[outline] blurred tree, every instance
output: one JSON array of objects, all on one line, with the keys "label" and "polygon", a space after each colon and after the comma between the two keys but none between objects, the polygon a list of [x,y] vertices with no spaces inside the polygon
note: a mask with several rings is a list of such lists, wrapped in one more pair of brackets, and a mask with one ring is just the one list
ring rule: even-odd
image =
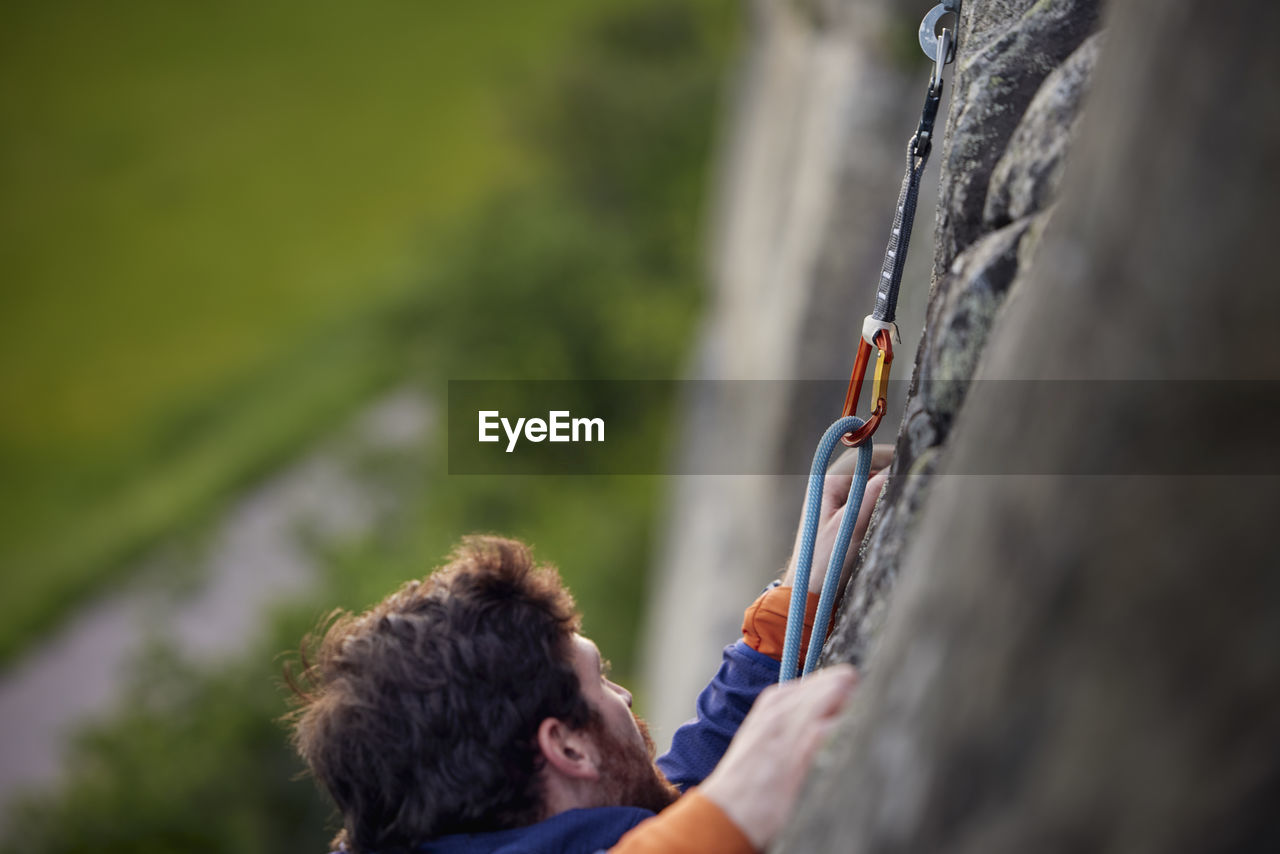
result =
[{"label": "blurred tree", "polygon": [[29,803],[14,814],[5,851],[91,851],[144,854],[232,851],[274,854],[283,851],[323,851],[331,834],[325,831],[329,811],[310,785],[298,781],[303,769],[276,722],[282,711],[278,663],[267,650],[296,642],[307,622],[296,614],[273,634],[274,646],[256,645],[252,663],[241,663],[215,673],[157,652],[143,663],[122,714],[84,733],[74,746],[68,784],[56,799]]},{"label": "blurred tree", "polygon": [[411,322],[423,333],[427,374],[450,378],[567,379],[670,378],[680,367],[700,296],[698,257],[703,233],[701,218],[717,97],[721,89],[727,44],[708,14],[726,5],[664,0],[603,21],[573,60],[557,70],[515,110],[522,132],[549,164],[550,182],[502,196],[459,239],[456,253],[428,278]]}]

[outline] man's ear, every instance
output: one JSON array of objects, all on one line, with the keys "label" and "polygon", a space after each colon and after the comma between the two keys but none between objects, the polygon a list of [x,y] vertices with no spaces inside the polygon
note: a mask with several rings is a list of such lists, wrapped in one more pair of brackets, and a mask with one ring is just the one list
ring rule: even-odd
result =
[{"label": "man's ear", "polygon": [[556,718],[548,717],[540,723],[537,733],[538,746],[549,768],[573,780],[598,780],[600,776],[598,757],[595,744],[584,730],[575,730]]}]

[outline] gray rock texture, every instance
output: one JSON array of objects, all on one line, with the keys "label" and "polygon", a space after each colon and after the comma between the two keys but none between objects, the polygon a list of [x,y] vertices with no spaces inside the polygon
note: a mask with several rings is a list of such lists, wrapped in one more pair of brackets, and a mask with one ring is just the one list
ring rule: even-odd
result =
[{"label": "gray rock texture", "polygon": [[1088,39],[1046,78],[1026,111],[992,173],[983,216],[984,226],[998,227],[1047,207],[1058,191],[1071,141],[1075,135],[1075,126],[1082,114],[1081,105],[1100,51],[1103,34],[1098,33]]},{"label": "gray rock texture", "polygon": [[[936,234],[935,273],[940,276],[948,270],[956,257],[987,230],[983,216],[992,174],[1035,97],[1047,80],[1097,27],[1100,3],[1094,0],[981,0],[965,4],[961,15],[952,107],[941,152],[943,178],[940,185]],[[1060,115],[1059,130],[1068,131],[1070,116]]]},{"label": "gray rock texture", "polygon": [[[807,466],[818,437],[838,413],[840,389],[792,382],[798,379],[842,379],[851,365],[863,316],[871,306],[903,164],[902,149],[917,121],[930,68],[913,45],[914,62],[903,66],[889,47],[913,32],[931,3],[901,4],[886,0],[760,1],[752,4],[753,33],[727,138],[731,141],[720,180],[716,236],[710,252],[715,290],[694,377],[742,382],[705,387],[688,403],[681,457],[690,472],[707,459],[739,455],[752,475],[677,478],[649,607],[645,709],[660,741],[692,713],[692,699],[714,670],[715,651],[737,633],[741,608],[784,563],[795,529]],[[901,556],[931,485],[924,476],[934,471],[997,312],[1042,231],[1097,51],[1089,36],[1097,28],[1099,0],[973,0],[960,18],[958,59],[948,70],[945,134],[933,157],[942,184],[926,183],[898,313],[903,336],[896,376],[906,378],[904,354],[918,349],[898,436],[894,472],[860,556],[829,656],[865,664],[896,580]],[[938,197],[934,252],[930,253],[928,215]],[[989,221],[985,216],[989,186],[1002,201]],[[879,440],[891,441],[894,424],[885,422]]]},{"label": "gray rock texture", "polygon": [[[990,405],[960,407],[917,393],[924,429],[903,428],[899,449],[929,445],[909,466],[938,473],[930,479],[906,477],[886,499],[834,646],[835,657],[861,659],[865,679],[814,773],[793,821],[773,850],[788,852],[1260,852],[1280,849],[1280,678],[1280,574],[1275,573],[1274,508],[1280,505],[1275,396],[1280,360],[1271,329],[1280,309],[1268,237],[1280,223],[1280,120],[1260,109],[1280,73],[1280,54],[1256,35],[1280,27],[1280,6],[1244,0],[1128,0],[1113,7],[1084,118],[1063,115],[1063,133],[1079,125],[1051,218],[1021,208],[1042,192],[1009,193],[1000,205],[1023,216],[993,233],[1004,213],[938,248],[958,247],[930,302],[940,338],[920,347],[919,374],[955,343],[971,349],[968,290],[979,304],[995,291],[975,281],[1018,267],[988,330],[972,376]],[[1232,439],[1218,449],[1178,428],[1213,410],[1227,417]],[[1230,406],[1212,410],[1183,399],[1200,379],[1215,387],[1228,378]],[[991,476],[1008,457],[1036,461],[1039,475]],[[969,36],[988,11],[1006,4],[968,0]],[[1087,381],[1087,395],[1052,390],[1072,380]],[[1051,388],[1047,406],[1017,382]],[[1154,475],[1141,460],[1163,460],[1171,474]],[[899,527],[907,505],[919,508],[915,522]],[[882,595],[887,576],[898,578],[889,600]]]},{"label": "gray rock texture", "polygon": [[[1048,217],[1068,144],[1080,113],[1089,75],[1097,56],[1096,40],[1087,37],[1098,19],[1098,0],[1061,0],[1057,2],[967,2],[961,16],[953,99],[943,147],[935,248],[935,278],[928,305],[926,327],[919,346],[891,477],[856,565],[826,660],[845,660],[868,668],[870,653],[896,579],[905,544],[910,542],[931,483],[924,476],[934,471],[1000,309],[1020,272],[1028,266]],[[1008,222],[1011,204],[996,205],[1001,217],[985,217],[991,198],[1016,196],[1018,219]],[[1048,150],[1038,147],[1046,138],[1054,141]]]},{"label": "gray rock texture", "polygon": [[[1280,311],[1270,236],[1280,224],[1280,123],[1270,105],[1280,59],[1265,35],[1280,28],[1280,6],[1260,0],[1131,0],[1111,4],[1103,43],[1099,0],[967,0],[961,17],[954,92],[942,146],[928,323],[918,345],[892,473],[849,583],[825,660],[857,662],[864,676],[775,852],[1256,852],[1280,850],[1280,678],[1280,588],[1272,521],[1280,499],[1280,358],[1272,328]],[[865,172],[835,169],[848,138],[816,149],[810,131],[835,102],[819,80],[849,80],[885,33],[861,25],[890,19],[887,3],[796,0],[755,4],[758,31],[735,123],[741,140],[724,176],[715,309],[708,327],[701,376],[795,377],[824,360],[848,364],[811,341],[848,340],[870,294],[840,278],[875,271],[880,242],[850,243],[859,211],[891,205],[901,138],[889,133]],[[782,559],[795,522],[795,497],[774,478],[709,484],[690,477],[673,523],[668,567],[719,574],[710,594],[673,586],[662,606],[688,595],[699,612],[691,619],[730,638],[739,605]],[[788,441],[814,443],[827,421],[784,395],[756,412],[727,399],[700,402],[689,422],[710,429],[737,422],[733,452],[779,460]],[[703,661],[705,633],[685,622],[665,626],[677,659]],[[849,325],[808,336],[809,324],[831,323],[832,305],[853,305]],[[1211,446],[1198,425],[1231,431],[1231,441]],[[887,108],[868,127],[912,120]],[[1185,400],[1197,379],[1218,396]],[[919,102],[905,82],[898,92],[909,113]],[[819,55],[844,71],[814,76]],[[883,194],[852,197],[880,179]],[[1034,468],[1009,477],[1011,460]]]}]

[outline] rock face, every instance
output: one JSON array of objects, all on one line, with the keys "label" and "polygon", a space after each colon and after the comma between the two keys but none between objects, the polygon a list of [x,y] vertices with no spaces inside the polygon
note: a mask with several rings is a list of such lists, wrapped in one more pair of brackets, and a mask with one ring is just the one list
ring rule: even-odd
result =
[{"label": "rock face", "polygon": [[[774,850],[787,852],[1280,851],[1280,679],[1280,573],[1275,573],[1274,508],[1280,505],[1280,454],[1276,450],[1280,358],[1271,328],[1280,310],[1269,237],[1280,224],[1280,120],[1257,105],[1271,103],[1280,57],[1260,35],[1280,28],[1280,6],[1258,0],[1131,0],[1111,5],[1112,19],[1100,36],[1099,0],[965,0],[941,168],[931,290],[889,487],[879,502],[824,659],[857,662],[865,678],[834,739],[820,755],[801,803]],[[717,299],[702,375],[723,377],[729,363],[773,377],[814,364],[801,329],[820,318],[818,293],[861,264],[823,266],[849,252],[848,233],[806,227],[804,240],[765,241],[786,220],[777,210],[823,212],[813,223],[841,223],[832,212],[875,203],[847,198],[851,186],[795,156],[767,159],[772,191],[755,193],[742,149],[726,171]],[[769,75],[767,57],[823,50],[838,65],[875,52],[848,23],[887,14],[878,2],[818,0],[756,6],[759,34],[737,119],[747,148],[798,135],[805,122],[767,133],[747,119],[817,98],[812,74]],[[796,514],[792,504],[760,516],[779,489],[733,481],[716,504],[676,503],[677,531],[702,530],[698,562],[724,575],[757,581],[782,558]],[[766,407],[739,436],[743,454],[774,453],[788,440],[815,442],[825,421],[802,407],[785,417]],[[1209,413],[1228,414],[1233,441],[1213,450],[1187,428]],[[730,614],[752,585],[726,586],[705,613]],[[1216,406],[1186,406],[1190,379],[1225,393]],[[1007,458],[1034,461],[1037,476],[991,477]],[[722,400],[693,410],[699,424],[724,426]],[[665,631],[690,643],[675,657],[692,660],[711,653],[670,624]],[[808,191],[822,206],[768,205]],[[864,306],[869,293],[850,288],[845,305]],[[745,340],[761,364],[729,346]],[[1055,381],[1088,381],[1084,395]]]},{"label": "rock face", "polygon": [[825,658],[866,666],[900,567],[904,546],[911,541],[931,480],[922,476],[934,473],[1000,307],[1021,271],[1028,268],[1058,189],[1068,147],[1097,54],[1098,0],[968,2],[962,10],[952,106],[943,145],[934,259],[935,278],[889,487],[879,505]]},{"label": "rock face", "polygon": [[[1056,39],[1073,19],[1065,3],[1012,4],[967,0],[960,48],[968,63],[952,116],[929,330],[918,354],[911,414],[898,439],[900,473],[937,471],[938,478],[900,477],[883,504],[828,657],[860,661],[866,677],[774,851],[937,852],[1262,852],[1280,848],[1280,679],[1280,576],[1275,572],[1274,509],[1280,502],[1275,417],[1280,351],[1263,343],[1280,312],[1268,237],[1280,223],[1280,120],[1255,108],[1280,73],[1280,56],[1255,34],[1280,26],[1280,7],[1246,0],[1132,0],[1114,5],[1104,48],[1083,117],[1074,108],[1096,40],[1045,52],[1063,58],[1034,88],[1001,81],[1001,92],[1024,95],[1000,152],[981,152],[963,139],[964,99],[985,91],[975,45],[1021,43],[1000,28],[1026,28],[1035,14],[1057,15],[1062,27],[1039,30]],[[1231,441],[1213,452],[1178,428],[1206,409],[1183,399],[1229,376]],[[990,477],[1007,457],[1036,462],[1036,476]],[[983,382],[980,407],[975,389],[930,389],[930,375]],[[965,169],[990,163],[986,184]],[[1073,380],[1087,380],[1087,394],[1069,394]],[[1018,69],[991,55],[1004,74]]]},{"label": "rock face", "polygon": [[[965,3],[960,22],[953,102],[942,153],[944,177],[940,185],[936,237],[935,274],[945,275],[958,255],[989,229],[983,215],[997,162],[1003,157],[1041,157],[1044,153],[1010,147],[1010,141],[1022,129],[1019,139],[1026,139],[1024,121],[1035,124],[1054,139],[1067,138],[1073,118],[1070,108],[1059,110],[1056,123],[1043,111],[1029,112],[1028,106],[1043,88],[1048,99],[1061,84],[1048,79],[1098,25],[1099,0],[981,0]],[[1079,77],[1087,79],[1087,67],[1080,70]]]},{"label": "rock face", "polygon": [[1046,208],[1056,194],[1065,165],[1066,155],[1081,115],[1081,103],[1087,91],[1103,38],[1101,32],[1089,38],[1045,79],[1020,121],[1003,154],[992,171],[983,216],[984,227],[996,228]]},{"label": "rock face", "polygon": [[[688,404],[682,454],[692,472],[696,460],[730,452],[752,461],[745,469],[773,474],[678,479],[650,604],[647,650],[647,711],[659,740],[693,712],[691,700],[713,671],[716,650],[736,635],[741,608],[783,564],[794,535],[807,463],[818,438],[838,413],[839,396],[816,398],[814,388],[786,380],[847,378],[863,317],[872,303],[902,167],[902,147],[916,126],[929,71],[912,38],[916,63],[899,68],[885,47],[913,32],[931,3],[906,8],[892,0],[815,0],[787,3],[753,3],[753,37],[728,135],[731,143],[721,181],[717,237],[711,253],[715,292],[694,376],[745,381],[737,391],[724,385]],[[918,476],[934,472],[995,316],[1019,271],[1027,266],[1046,221],[1097,53],[1098,0],[969,0],[960,19],[957,62],[948,68],[949,118],[932,166],[940,171],[933,253],[927,239],[934,187],[926,184],[898,310],[905,351],[919,341],[890,486],[880,501],[828,657],[864,663],[892,593],[902,555],[931,484]],[[924,279],[931,278],[926,316]]]}]

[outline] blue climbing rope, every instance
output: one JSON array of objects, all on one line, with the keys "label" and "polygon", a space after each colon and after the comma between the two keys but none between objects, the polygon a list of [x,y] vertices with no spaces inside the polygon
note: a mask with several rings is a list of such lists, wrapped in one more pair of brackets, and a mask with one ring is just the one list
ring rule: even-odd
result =
[{"label": "blue climbing rope", "polygon": [[[800,547],[790,601],[779,681],[784,682],[796,677],[802,636],[804,616],[826,475],[832,454],[842,436],[863,426],[863,420],[855,416],[846,416],[839,419],[827,429],[815,452],[809,477]],[[824,579],[803,672],[808,675],[816,666],[824,644],[845,557],[851,541],[870,473],[872,450],[871,442],[867,441],[858,448],[858,459],[844,513]]]},{"label": "blue climbing rope", "polygon": [[[920,180],[932,148],[935,124],[941,99],[945,66],[955,60],[954,31],[944,27],[939,34],[938,25],[947,14],[960,18],[961,0],[943,0],[926,15],[919,30],[920,46],[935,64],[916,131],[908,143],[906,169],[877,290],[874,312],[864,320],[862,334],[841,417],[825,433],[815,453],[810,474],[796,573],[790,599],[779,682],[796,678],[808,589],[826,472],[835,446],[842,441],[860,448],[857,466],[832,554],[824,578],[803,673],[808,675],[816,666],[824,645],[842,569],[869,478],[872,452],[871,438],[888,408],[884,390],[893,356],[892,341],[897,337],[896,306],[918,199]],[[852,414],[857,406],[872,347],[880,348],[872,397],[873,409],[867,422]]]}]

